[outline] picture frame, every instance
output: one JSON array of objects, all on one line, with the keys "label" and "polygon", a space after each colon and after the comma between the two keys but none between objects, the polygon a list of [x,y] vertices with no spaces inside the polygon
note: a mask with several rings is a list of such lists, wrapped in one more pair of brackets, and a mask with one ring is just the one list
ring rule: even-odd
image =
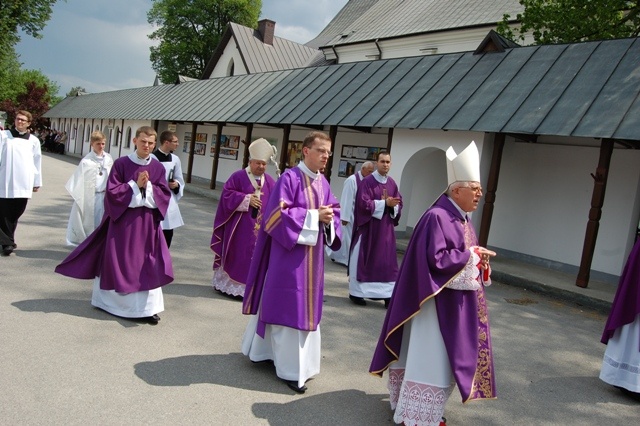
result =
[{"label": "picture frame", "polygon": [[219,158],[224,159],[237,160],[238,156],[238,149],[222,148],[221,147],[219,155]]},{"label": "picture frame", "polygon": [[287,159],[286,168],[291,168],[296,166],[302,159],[302,147],[303,141],[290,141],[288,147],[288,151],[286,159]]},{"label": "picture frame", "polygon": [[354,160],[349,160],[341,159],[339,163],[338,174],[339,177],[344,177],[346,178],[350,176],[355,173],[356,169],[356,164],[358,163]]},{"label": "picture frame", "polygon": [[196,155],[200,155],[204,156],[206,152],[206,147],[207,147],[206,143],[197,142],[195,143],[194,154]]}]

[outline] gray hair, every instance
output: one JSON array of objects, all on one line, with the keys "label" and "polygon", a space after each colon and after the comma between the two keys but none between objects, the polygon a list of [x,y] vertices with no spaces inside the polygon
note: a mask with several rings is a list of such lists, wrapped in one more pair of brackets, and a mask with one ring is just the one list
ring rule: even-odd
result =
[{"label": "gray hair", "polygon": [[446,191],[446,196],[451,196],[453,190],[458,188],[465,187],[469,187],[471,182],[467,181],[455,181],[449,185]]}]

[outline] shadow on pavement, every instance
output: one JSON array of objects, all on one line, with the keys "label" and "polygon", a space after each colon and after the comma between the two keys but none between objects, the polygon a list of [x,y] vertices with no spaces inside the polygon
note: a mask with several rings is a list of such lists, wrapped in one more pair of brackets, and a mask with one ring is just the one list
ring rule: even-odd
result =
[{"label": "shadow on pavement", "polygon": [[272,403],[255,403],[252,410],[255,417],[266,419],[270,426],[300,424],[348,424],[353,425],[362,424],[364,419],[371,418],[371,412],[376,411],[381,424],[392,421],[392,414],[388,400],[388,395],[371,395],[359,390],[352,389],[325,393],[296,399],[284,404]]},{"label": "shadow on pavement", "polygon": [[[270,363],[253,363],[246,357],[240,353],[230,353],[228,354],[202,355],[191,355],[164,359],[156,361],[139,363],[135,365],[135,374],[150,385],[157,386],[186,386],[205,383],[256,391],[283,394],[295,394],[275,376],[275,367]],[[251,369],[251,374],[237,374],[238,371]]]},{"label": "shadow on pavement", "polygon": [[25,312],[59,313],[84,318],[92,319],[102,321],[111,321],[116,322],[126,328],[147,325],[146,323],[114,316],[92,306],[89,300],[47,298],[45,299],[36,299],[20,301],[12,303],[12,305]]}]

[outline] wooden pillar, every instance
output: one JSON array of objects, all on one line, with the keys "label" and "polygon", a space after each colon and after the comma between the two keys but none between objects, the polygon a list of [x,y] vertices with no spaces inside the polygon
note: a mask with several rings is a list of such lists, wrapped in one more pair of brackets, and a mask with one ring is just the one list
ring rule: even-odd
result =
[{"label": "wooden pillar", "polygon": [[324,174],[329,183],[331,180],[332,167],[334,158],[338,157],[336,154],[336,140],[338,131],[338,127],[333,124],[330,128],[329,134],[331,141],[331,145],[330,150],[334,153],[333,156],[329,157],[327,164],[324,171]]},{"label": "wooden pillar", "polygon": [[246,130],[246,134],[244,142],[245,146],[244,145],[243,160],[242,167],[243,169],[247,167],[248,165],[250,153],[249,152],[249,145],[251,144],[252,140],[252,136],[253,124],[248,124]]},{"label": "wooden pillar", "polygon": [[490,169],[484,196],[484,201],[483,212],[481,220],[479,238],[479,245],[483,247],[487,246],[489,233],[491,224],[498,183],[501,164],[501,160],[506,137],[504,133],[497,133],[494,138],[493,149]]},{"label": "wooden pillar", "polygon": [[188,153],[188,159],[187,174],[185,182],[190,184],[192,179],[193,163],[194,159],[195,141],[198,123],[192,123],[191,136]]},{"label": "wooden pillar", "polygon": [[387,144],[387,151],[390,155],[391,152],[392,144],[394,129],[395,128],[389,128]]},{"label": "wooden pillar", "polygon": [[219,123],[217,126],[216,140],[214,157],[210,185],[210,189],[216,189],[216,184],[217,174],[219,159],[219,155],[221,147],[221,139],[223,127],[223,123]]},{"label": "wooden pillar", "polygon": [[602,209],[604,202],[607,180],[614,143],[612,139],[603,139],[601,142],[599,162],[595,174],[591,174],[594,180],[594,185],[586,232],[578,275],[576,281],[576,285],[583,288],[587,287],[590,276],[590,272],[597,238]]},{"label": "wooden pillar", "polygon": [[283,129],[283,141],[281,154],[279,167],[282,174],[286,169],[290,135],[291,127],[290,125],[285,125]]}]

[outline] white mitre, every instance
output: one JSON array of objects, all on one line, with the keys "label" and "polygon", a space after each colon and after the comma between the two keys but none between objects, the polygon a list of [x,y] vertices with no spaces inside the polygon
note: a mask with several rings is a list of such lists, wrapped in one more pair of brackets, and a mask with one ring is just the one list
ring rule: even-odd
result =
[{"label": "white mitre", "polygon": [[480,182],[480,170],[479,153],[476,145],[473,140],[460,154],[456,154],[452,146],[446,151],[447,163],[447,171],[448,185],[460,181],[469,181]]},{"label": "white mitre", "polygon": [[267,162],[268,163],[271,159],[275,164],[275,157],[277,153],[277,148],[269,143],[265,138],[259,138],[252,142],[249,147],[250,158],[254,160],[258,160]]}]

